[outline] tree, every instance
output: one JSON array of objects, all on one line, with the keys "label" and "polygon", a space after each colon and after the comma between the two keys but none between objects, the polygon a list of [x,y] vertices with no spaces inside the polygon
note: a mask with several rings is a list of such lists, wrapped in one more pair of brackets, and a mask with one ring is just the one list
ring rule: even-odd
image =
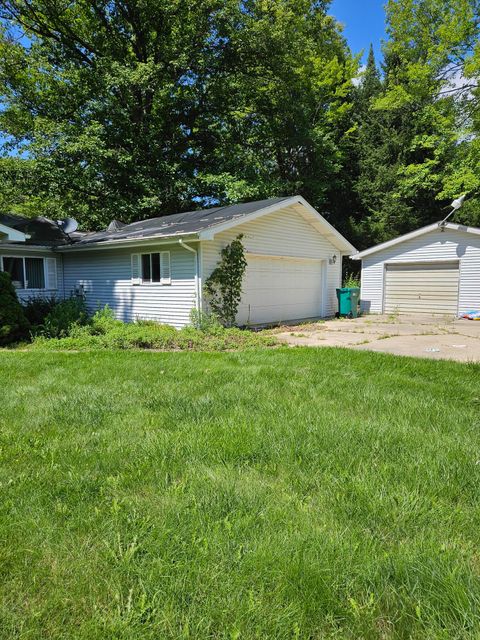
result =
[{"label": "tree", "polygon": [[358,197],[359,207],[352,221],[357,243],[360,247],[386,240],[441,218],[444,201],[442,196],[444,175],[456,154],[455,110],[452,98],[440,96],[440,79],[433,74],[419,73],[411,59],[418,61],[419,51],[412,55],[406,42],[397,41],[397,33],[390,24],[391,38],[384,46],[383,77],[378,75],[372,52],[363,79],[358,88],[356,97],[357,133],[356,160],[358,164],[358,175],[353,187]]},{"label": "tree", "polygon": [[344,150],[350,130],[351,82],[356,66],[334,20],[327,15],[327,0],[198,0],[180,3],[176,0],[56,0],[0,0],[3,29],[0,45],[0,70],[3,90],[0,126],[8,136],[6,152],[23,151],[35,164],[35,182],[27,184],[29,196],[49,217],[76,216],[85,227],[102,228],[112,217],[128,221],[184,210],[214,201],[219,203],[300,192],[319,207],[329,209],[342,176]]},{"label": "tree", "polygon": [[457,220],[476,224],[480,222],[480,159],[478,139],[480,120],[480,95],[478,85],[480,77],[480,6],[477,0],[407,0],[398,3],[391,0],[386,4],[390,39],[387,50],[392,59],[396,59],[398,72],[388,88],[383,107],[409,112],[416,125],[401,173],[401,192],[406,193],[423,194],[427,212],[426,221],[442,216],[441,207],[463,192],[469,192],[469,199],[457,215]]}]

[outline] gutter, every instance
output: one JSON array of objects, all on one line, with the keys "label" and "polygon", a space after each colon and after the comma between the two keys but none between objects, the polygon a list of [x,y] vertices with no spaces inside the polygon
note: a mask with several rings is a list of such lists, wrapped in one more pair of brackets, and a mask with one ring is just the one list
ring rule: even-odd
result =
[{"label": "gutter", "polygon": [[[127,248],[141,246],[147,246],[152,243],[157,244],[174,244],[177,240],[178,236],[153,235],[155,236],[146,236],[139,238],[129,238],[114,240],[100,241],[83,244],[78,242],[68,246],[60,246],[55,248],[55,251],[64,252],[70,252],[94,250],[110,249],[118,247],[121,248],[125,247]],[[185,234],[184,238],[188,240],[198,240],[198,234]]]},{"label": "gutter", "polygon": [[23,252],[31,252],[35,253],[42,252],[53,252],[56,248],[52,246],[40,245],[36,245],[17,243],[0,243],[0,249],[16,250]]},{"label": "gutter", "polygon": [[198,250],[184,243],[183,239],[179,239],[178,244],[183,248],[193,253],[195,257],[195,283],[196,301],[196,305],[197,313],[200,313],[200,298],[199,275],[199,261]]}]

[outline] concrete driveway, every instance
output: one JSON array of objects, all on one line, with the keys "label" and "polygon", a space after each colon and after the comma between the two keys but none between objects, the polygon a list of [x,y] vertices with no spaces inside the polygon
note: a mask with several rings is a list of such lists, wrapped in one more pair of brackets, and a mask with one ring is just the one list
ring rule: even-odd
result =
[{"label": "concrete driveway", "polygon": [[465,362],[480,362],[480,321],[473,321],[440,317],[418,316],[380,316],[369,315],[354,319],[334,319],[321,322],[308,323],[291,327],[281,327],[274,330],[276,337],[281,341],[291,345],[316,346],[336,346],[401,355],[437,359],[447,359]]}]

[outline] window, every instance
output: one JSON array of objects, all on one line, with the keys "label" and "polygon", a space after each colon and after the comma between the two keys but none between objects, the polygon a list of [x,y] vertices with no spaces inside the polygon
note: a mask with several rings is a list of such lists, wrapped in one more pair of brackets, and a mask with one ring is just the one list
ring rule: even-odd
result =
[{"label": "window", "polygon": [[20,289],[45,289],[45,263],[43,258],[2,256],[2,269],[10,274],[12,282],[15,288]]},{"label": "window", "polygon": [[24,267],[23,258],[13,257],[3,257],[3,270],[10,274],[11,280],[14,287],[18,289],[25,289]]},{"label": "window", "polygon": [[44,260],[41,258],[24,258],[25,266],[25,274],[26,288],[35,289],[41,289],[45,288],[45,277]]},{"label": "window", "polygon": [[142,283],[153,283],[170,284],[171,282],[170,267],[170,251],[163,251],[158,253],[144,254],[141,255],[142,278]]}]

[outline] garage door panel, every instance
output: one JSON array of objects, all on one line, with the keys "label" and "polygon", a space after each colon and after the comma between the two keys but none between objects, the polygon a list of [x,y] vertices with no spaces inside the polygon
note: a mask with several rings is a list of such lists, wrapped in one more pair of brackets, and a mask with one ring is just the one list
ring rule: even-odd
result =
[{"label": "garage door panel", "polygon": [[242,298],[237,317],[237,322],[241,324],[256,324],[314,317],[321,315],[322,292],[322,263],[318,260],[307,261],[301,260],[247,256],[247,268],[242,288]]},{"label": "garage door panel", "polygon": [[456,314],[457,310],[459,271],[459,263],[418,263],[416,264],[405,264],[387,265],[386,272],[384,312],[414,313]]},{"label": "garage door panel", "polygon": [[411,299],[417,295],[421,295],[423,299],[424,298],[430,298],[434,300],[438,300],[438,295],[446,294],[455,296],[457,292],[457,288],[438,288],[430,287],[427,289],[419,289],[413,288],[406,290],[400,290],[391,291],[389,298],[404,298]]}]

